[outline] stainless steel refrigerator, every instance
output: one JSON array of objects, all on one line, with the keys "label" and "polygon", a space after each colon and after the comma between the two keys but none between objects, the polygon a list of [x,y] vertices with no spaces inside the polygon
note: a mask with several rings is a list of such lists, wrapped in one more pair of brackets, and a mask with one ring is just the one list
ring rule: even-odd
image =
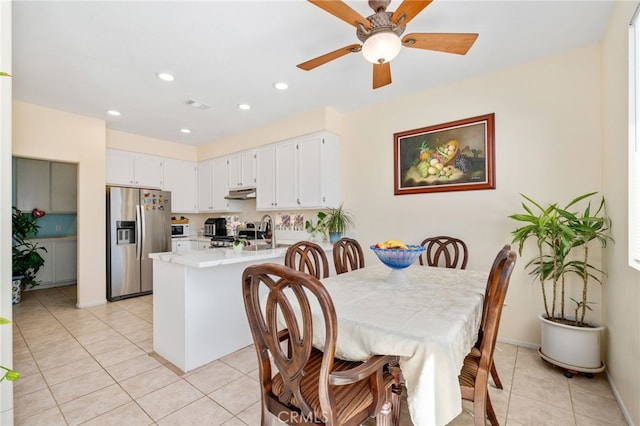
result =
[{"label": "stainless steel refrigerator", "polygon": [[107,186],[106,190],[107,218],[107,297],[109,301],[152,293],[153,287],[152,260],[147,256],[151,253],[171,251],[171,193],[167,191],[123,187]]}]

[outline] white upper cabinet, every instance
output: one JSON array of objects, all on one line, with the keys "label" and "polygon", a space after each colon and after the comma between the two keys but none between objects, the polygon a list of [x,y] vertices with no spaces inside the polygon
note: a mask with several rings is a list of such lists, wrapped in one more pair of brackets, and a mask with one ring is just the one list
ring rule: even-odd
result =
[{"label": "white upper cabinet", "polygon": [[256,210],[272,210],[277,208],[276,201],[276,188],[275,175],[276,165],[275,152],[276,150],[274,145],[269,145],[256,151]]},{"label": "white upper cabinet", "polygon": [[238,200],[229,200],[225,199],[229,191],[227,163],[227,157],[221,157],[213,160],[213,212],[229,212],[242,211],[243,207],[242,201]]},{"label": "white upper cabinet", "polygon": [[276,144],[276,158],[275,171],[276,193],[276,204],[278,209],[288,209],[298,207],[297,202],[296,161],[296,140],[291,140]]},{"label": "white upper cabinet", "polygon": [[339,204],[339,146],[337,136],[327,132],[321,132],[265,146],[257,151],[257,193],[256,210],[309,209],[331,207]]},{"label": "white upper cabinet", "polygon": [[198,163],[198,212],[209,212],[213,211],[213,159]]},{"label": "white upper cabinet", "polygon": [[113,185],[133,186],[159,189],[163,189],[163,158],[155,156],[124,151],[108,149],[106,151],[106,183]]},{"label": "white upper cabinet", "polygon": [[256,154],[254,150],[250,150],[227,156],[227,165],[229,189],[235,189],[255,187],[256,183]]},{"label": "white upper cabinet", "polygon": [[17,208],[24,211],[30,211],[36,208],[52,213],[75,213],[77,209],[77,165],[72,163],[52,162],[44,160],[37,160],[21,158],[16,158],[16,196]]},{"label": "white upper cabinet", "polygon": [[297,188],[298,194],[297,203],[299,208],[320,208],[337,206],[340,202],[339,191],[339,149],[337,136],[324,132],[299,138],[297,142]]},{"label": "white upper cabinet", "polygon": [[164,161],[164,184],[163,189],[167,191],[171,191],[171,200],[172,212],[183,213],[188,213],[197,212],[197,183],[198,179],[197,172],[197,163],[189,161],[165,158]]}]

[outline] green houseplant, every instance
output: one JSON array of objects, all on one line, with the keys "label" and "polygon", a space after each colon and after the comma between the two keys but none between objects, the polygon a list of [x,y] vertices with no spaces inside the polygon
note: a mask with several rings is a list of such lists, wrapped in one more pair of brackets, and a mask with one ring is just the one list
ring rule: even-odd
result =
[{"label": "green houseplant", "polygon": [[36,218],[30,214],[26,214],[19,210],[14,205],[12,215],[12,275],[15,277],[21,277],[21,288],[29,288],[39,284],[35,277],[37,273],[44,264],[44,260],[40,254],[41,251],[47,251],[44,247],[30,241],[29,238],[37,235],[39,229]]},{"label": "green houseplant", "polygon": [[329,234],[330,242],[333,243],[337,241],[350,227],[354,226],[355,222],[354,218],[350,210],[344,209],[342,203],[338,207],[330,209],[325,219],[326,227]]},{"label": "green houseplant", "polygon": [[323,241],[328,238],[327,231],[327,225],[326,220],[327,214],[320,210],[317,214],[317,220],[314,226],[313,220],[305,220],[305,228],[312,236],[312,240],[316,240],[319,233],[320,237]]},{"label": "green houseplant", "polygon": [[[585,323],[586,310],[590,310],[588,296],[589,282],[594,281],[601,284],[600,276],[604,275],[603,271],[589,262],[590,242],[597,242],[601,247],[605,247],[611,238],[608,233],[610,226],[610,220],[605,214],[605,202],[603,197],[597,202],[596,207],[592,206],[593,198],[598,192],[589,192],[573,199],[562,208],[557,202],[544,207],[526,195],[521,194],[526,201],[521,204],[525,212],[514,214],[508,217],[524,224],[513,231],[513,242],[518,244],[521,255],[525,242],[531,239],[536,243],[536,254],[525,266],[540,284],[545,313],[540,319],[572,328],[600,330],[604,329]],[[566,306],[566,300],[571,293],[568,288],[567,278],[573,275],[578,277],[581,286],[579,299],[570,298],[576,303],[574,309],[569,310]],[[600,366],[599,347],[594,349],[590,368],[596,368]],[[557,354],[553,348],[545,348],[544,327],[541,352]],[[579,372],[580,365],[562,361],[561,364],[574,365]],[[583,207],[578,211],[573,211],[579,206]],[[576,346],[575,341],[569,344]],[[574,313],[573,318],[568,313]],[[565,338],[568,345],[570,340]]]}]

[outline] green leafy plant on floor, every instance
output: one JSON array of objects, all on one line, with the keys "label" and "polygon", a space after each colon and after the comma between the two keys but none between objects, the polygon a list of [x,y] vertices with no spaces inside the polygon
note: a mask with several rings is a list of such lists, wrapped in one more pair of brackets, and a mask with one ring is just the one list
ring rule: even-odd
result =
[{"label": "green leafy plant on floor", "polygon": [[[0,382],[6,380],[11,381],[15,381],[19,379],[20,373],[12,369],[0,365]],[[0,325],[10,324],[10,321],[5,318],[0,317]]]},{"label": "green leafy plant on floor", "polygon": [[[592,192],[577,196],[562,208],[556,202],[545,207],[525,195],[521,194],[526,201],[522,203],[524,213],[512,214],[510,218],[523,224],[513,232],[513,242],[518,243],[520,255],[526,241],[530,239],[536,242],[537,253],[524,267],[529,270],[529,274],[537,278],[541,286],[546,318],[553,321],[562,322],[581,327],[585,326],[585,315],[591,303],[587,300],[588,284],[591,280],[601,284],[600,275],[606,275],[603,271],[589,262],[589,254],[590,242],[597,242],[603,249],[612,239],[609,234],[610,220],[605,213],[605,201],[603,197],[592,206],[593,197],[598,193]],[[577,275],[582,282],[581,296],[579,300],[572,299],[576,305],[574,319],[568,319],[565,315],[565,277],[569,274]],[[582,208],[578,211],[572,211],[581,204]],[[546,283],[551,283],[550,295]],[[555,310],[559,303],[559,311]]]},{"label": "green leafy plant on floor", "polygon": [[22,276],[21,284],[23,288],[36,286],[40,282],[35,278],[37,273],[44,264],[44,260],[40,254],[40,250],[46,252],[46,248],[30,241],[29,239],[37,235],[39,229],[36,218],[31,213],[24,213],[14,206],[12,214],[12,235],[13,239],[12,252],[12,273],[13,277]]}]

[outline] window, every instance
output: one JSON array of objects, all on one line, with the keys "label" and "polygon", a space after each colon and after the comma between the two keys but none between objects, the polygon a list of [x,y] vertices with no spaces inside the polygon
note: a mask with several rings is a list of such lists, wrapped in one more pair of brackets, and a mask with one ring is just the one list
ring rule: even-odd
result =
[{"label": "window", "polygon": [[637,9],[630,24],[629,37],[629,158],[628,171],[629,211],[629,265],[636,269],[640,270],[640,20]]}]

